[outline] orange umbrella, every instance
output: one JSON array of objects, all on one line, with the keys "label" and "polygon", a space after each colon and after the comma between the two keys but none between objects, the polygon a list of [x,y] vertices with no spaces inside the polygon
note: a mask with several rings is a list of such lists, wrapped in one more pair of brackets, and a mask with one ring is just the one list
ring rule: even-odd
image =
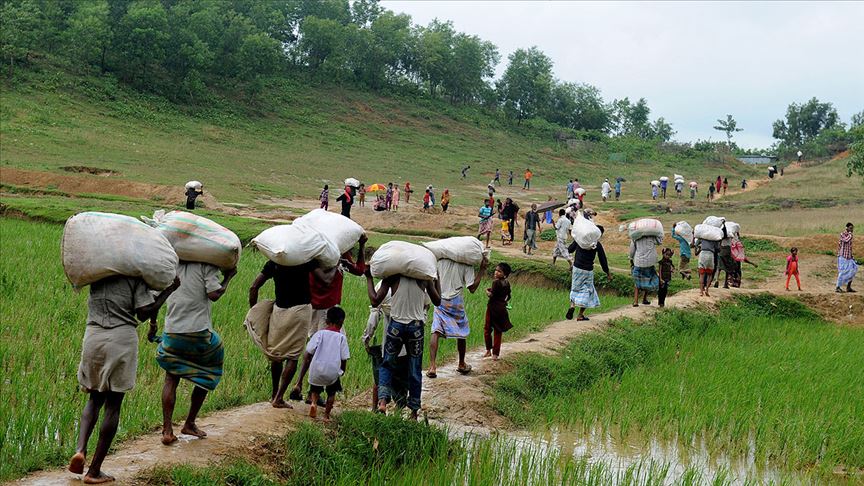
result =
[{"label": "orange umbrella", "polygon": [[374,184],[373,184],[366,187],[366,191],[369,192],[380,192],[385,191],[388,189],[385,185],[378,183]]}]

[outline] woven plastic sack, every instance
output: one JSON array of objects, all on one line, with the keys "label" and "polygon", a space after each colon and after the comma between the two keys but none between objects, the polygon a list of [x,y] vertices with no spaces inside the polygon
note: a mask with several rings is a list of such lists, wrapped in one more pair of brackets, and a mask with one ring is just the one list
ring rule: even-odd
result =
[{"label": "woven plastic sack", "polygon": [[586,189],[581,187],[574,189],[574,194],[579,195],[583,195],[586,193]]},{"label": "woven plastic sack", "polygon": [[307,225],[275,225],[264,231],[253,239],[250,244],[258,249],[270,260],[280,265],[287,266],[295,266],[304,264],[316,259],[323,268],[331,268],[337,265],[341,254],[335,244],[315,229]]},{"label": "woven plastic sack", "polygon": [[660,181],[658,180],[653,180],[652,182],[651,180],[651,185],[654,186],[660,186]]},{"label": "woven plastic sack", "polygon": [[199,181],[197,181],[193,180],[186,183],[185,188],[188,189],[196,189],[194,190],[199,191],[203,188],[203,184]]},{"label": "woven plastic sack", "polygon": [[153,218],[140,217],[144,222],[161,231],[172,245],[180,260],[194,262],[208,263],[224,269],[235,268],[240,258],[242,245],[236,234],[211,220],[191,213],[180,211],[166,212],[162,210],[154,212]]},{"label": "woven plastic sack", "polygon": [[338,249],[340,255],[352,249],[364,233],[364,229],[360,225],[349,218],[337,213],[329,212],[323,209],[316,209],[295,220],[292,224],[310,226],[328,238]]},{"label": "woven plastic sack", "polygon": [[728,236],[736,235],[740,235],[740,225],[737,223],[729,221],[725,222],[726,231]]},{"label": "woven plastic sack", "polygon": [[703,224],[716,227],[721,229],[725,222],[725,218],[721,217],[713,216],[707,216],[703,222]]},{"label": "woven plastic sack", "polygon": [[698,224],[694,229],[694,234],[695,238],[696,238],[708,241],[719,241],[723,239],[723,233],[722,229],[711,225],[705,224]]},{"label": "woven plastic sack", "polygon": [[647,218],[643,218],[629,224],[628,227],[628,233],[631,240],[637,240],[647,236],[662,237],[664,234],[664,230],[662,224],[659,220]]},{"label": "woven plastic sack", "polygon": [[669,180],[669,178],[665,176],[659,178],[659,181],[664,182],[668,182]]},{"label": "woven plastic sack", "polygon": [[178,256],[167,238],[158,230],[132,217],[112,213],[92,212],[83,212],[69,218],[64,227],[61,252],[65,274],[72,284],[77,289],[111,276],[141,277],[153,290],[162,290],[171,285],[177,273]]},{"label": "woven plastic sack", "polygon": [[349,186],[355,188],[359,188],[360,184],[359,180],[358,180],[354,178],[348,178],[344,180],[344,185]]},{"label": "woven plastic sack", "polygon": [[599,228],[591,221],[585,218],[581,210],[576,213],[573,224],[571,228],[571,235],[579,247],[586,250],[594,249],[599,241],[602,234]]},{"label": "woven plastic sack", "polygon": [[442,239],[430,242],[425,242],[421,244],[431,251],[437,259],[448,259],[460,263],[471,265],[477,265],[481,263],[484,251],[484,244],[474,236],[461,236]]},{"label": "woven plastic sack", "polygon": [[384,244],[374,253],[370,262],[370,270],[373,277],[378,278],[386,278],[397,274],[412,278],[423,280],[431,280],[437,278],[437,260],[433,252],[422,246],[402,241],[391,241]]},{"label": "woven plastic sack", "polygon": [[675,226],[675,233],[683,238],[688,241],[691,241],[693,236],[693,229],[690,224],[685,221],[678,221]]}]

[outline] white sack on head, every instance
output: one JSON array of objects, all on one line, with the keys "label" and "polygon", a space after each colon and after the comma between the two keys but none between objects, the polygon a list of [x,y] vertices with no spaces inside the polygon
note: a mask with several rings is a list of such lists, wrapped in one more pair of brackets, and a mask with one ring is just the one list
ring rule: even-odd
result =
[{"label": "white sack on head", "polygon": [[484,247],[483,243],[475,237],[471,236],[461,236],[459,237],[452,237],[429,242],[422,243],[422,245],[431,251],[437,259],[448,259],[460,263],[471,265],[477,265],[481,263],[483,257]]},{"label": "white sack on head", "polygon": [[669,178],[665,176],[661,177],[658,179],[662,182],[668,182],[669,180]]},{"label": "white sack on head", "polygon": [[270,260],[280,265],[287,266],[298,266],[316,259],[323,268],[331,268],[337,265],[341,254],[332,242],[315,229],[308,225],[276,225],[265,230],[253,239],[250,244],[258,249]]},{"label": "white sack on head", "polygon": [[722,229],[711,225],[705,224],[698,224],[694,229],[694,234],[695,238],[696,238],[708,241],[719,241],[723,239],[723,233]]},{"label": "white sack on head", "polygon": [[652,182],[651,180],[651,185],[654,186],[658,186],[660,185],[660,181],[658,180],[653,180]]},{"label": "white sack on head", "polygon": [[595,249],[602,234],[599,228],[591,221],[585,218],[580,210],[575,216],[573,224],[571,228],[571,235],[579,247],[586,250]]},{"label": "white sack on head", "polygon": [[193,189],[197,191],[199,191],[203,188],[203,184],[199,181],[197,181],[193,180],[186,183],[185,188],[188,189]]},{"label": "white sack on head", "polygon": [[583,195],[586,193],[586,189],[579,187],[574,190],[574,193],[578,195]]},{"label": "white sack on head", "polygon": [[684,179],[675,179],[675,184],[682,184],[682,186],[685,182]]},{"label": "white sack on head", "polygon": [[732,235],[736,234],[740,234],[740,225],[737,223],[729,221],[726,221],[725,224],[727,235],[731,237]]},{"label": "white sack on head", "polygon": [[685,221],[678,221],[675,226],[675,233],[680,236],[689,241],[692,240],[693,234],[693,229],[690,224]]},{"label": "white sack on head", "polygon": [[695,181],[691,181],[689,184],[690,187],[692,188],[696,188],[698,185],[699,184]]},{"label": "white sack on head", "polygon": [[684,179],[683,175],[678,174],[674,174],[674,179],[677,180],[684,180]]},{"label": "white sack on head", "polygon": [[370,264],[371,275],[376,278],[386,278],[397,274],[412,278],[423,280],[431,280],[437,278],[437,260],[430,250],[422,246],[402,241],[390,241],[377,249],[373,255]]},{"label": "white sack on head", "polygon": [[364,233],[364,229],[360,225],[349,218],[337,213],[329,212],[321,208],[312,211],[293,221],[294,225],[304,225],[312,227],[330,240],[338,249],[340,255],[352,249]]},{"label": "white sack on head", "polygon": [[344,180],[344,185],[356,188],[359,188],[360,184],[359,180],[358,180],[354,178],[348,178]]},{"label": "white sack on head", "polygon": [[662,224],[659,220],[647,218],[643,218],[629,224],[628,229],[629,236],[631,240],[637,240],[647,236],[660,237],[664,236],[664,232]]},{"label": "white sack on head", "polygon": [[241,242],[235,233],[209,219],[190,213],[182,211],[171,211],[167,213],[163,209],[155,212],[152,219],[141,216],[144,222],[161,231],[172,245],[180,260],[194,262],[199,262],[211,264],[223,269],[236,268],[241,252]]},{"label": "white sack on head", "polygon": [[141,277],[151,289],[162,290],[171,285],[177,273],[178,257],[170,242],[161,232],[134,218],[119,214],[96,212],[83,212],[69,218],[64,227],[61,252],[64,270],[72,285],[77,289],[108,277],[117,276]]},{"label": "white sack on head", "polygon": [[707,216],[703,222],[703,224],[716,227],[721,229],[725,222],[725,218],[721,217],[713,216]]}]

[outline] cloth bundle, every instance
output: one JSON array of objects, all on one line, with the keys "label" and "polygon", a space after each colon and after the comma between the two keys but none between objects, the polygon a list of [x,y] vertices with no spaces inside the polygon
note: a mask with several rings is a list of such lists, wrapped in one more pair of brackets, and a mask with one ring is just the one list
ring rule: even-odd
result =
[{"label": "cloth bundle", "polygon": [[140,217],[144,222],[160,231],[170,242],[180,260],[212,264],[223,269],[230,269],[236,267],[241,254],[241,242],[235,233],[209,219],[191,213],[180,211],[167,212],[160,210],[155,212],[152,218]]},{"label": "cloth bundle", "polygon": [[644,218],[631,223],[628,226],[628,232],[630,239],[634,241],[642,238],[648,236],[662,237],[664,233],[662,224],[659,220],[647,218]]},{"label": "cloth bundle", "polygon": [[721,228],[707,224],[698,224],[694,229],[694,234],[695,238],[696,238],[708,241],[719,241],[723,239],[723,232]]},{"label": "cloth bundle", "polygon": [[442,239],[430,242],[425,242],[421,244],[431,251],[437,259],[448,259],[460,263],[471,265],[478,265],[482,261],[484,250],[483,243],[475,237],[471,236],[461,236]]},{"label": "cloth bundle", "polygon": [[423,280],[431,280],[437,278],[437,260],[434,253],[423,246],[401,241],[391,241],[382,245],[374,254],[370,262],[370,270],[373,277],[378,278],[385,278],[399,274],[412,278]]},{"label": "cloth bundle", "polygon": [[571,235],[579,247],[586,250],[594,249],[599,241],[602,234],[599,228],[591,221],[584,217],[582,211],[578,211],[576,215],[571,230]]}]

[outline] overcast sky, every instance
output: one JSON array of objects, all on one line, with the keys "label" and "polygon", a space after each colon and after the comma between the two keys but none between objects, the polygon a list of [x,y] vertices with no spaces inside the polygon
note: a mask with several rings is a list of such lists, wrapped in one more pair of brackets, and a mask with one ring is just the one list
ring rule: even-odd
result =
[{"label": "overcast sky", "polygon": [[661,116],[674,125],[677,140],[724,139],[724,134],[712,129],[717,119],[731,113],[744,130],[734,137],[744,147],[766,147],[773,142],[771,123],[784,115],[789,102],[803,102],[814,96],[833,103],[845,123],[864,106],[864,2],[659,2],[385,1],[381,4],[392,11],[408,13],[416,24],[426,24],[434,18],[453,21],[456,30],[474,34],[497,45],[502,58],[498,71],[499,75],[506,67],[508,55],[517,49],[536,45],[554,61],[554,75],[561,80],[590,83],[601,89],[605,99],[646,97],[654,118]]}]

